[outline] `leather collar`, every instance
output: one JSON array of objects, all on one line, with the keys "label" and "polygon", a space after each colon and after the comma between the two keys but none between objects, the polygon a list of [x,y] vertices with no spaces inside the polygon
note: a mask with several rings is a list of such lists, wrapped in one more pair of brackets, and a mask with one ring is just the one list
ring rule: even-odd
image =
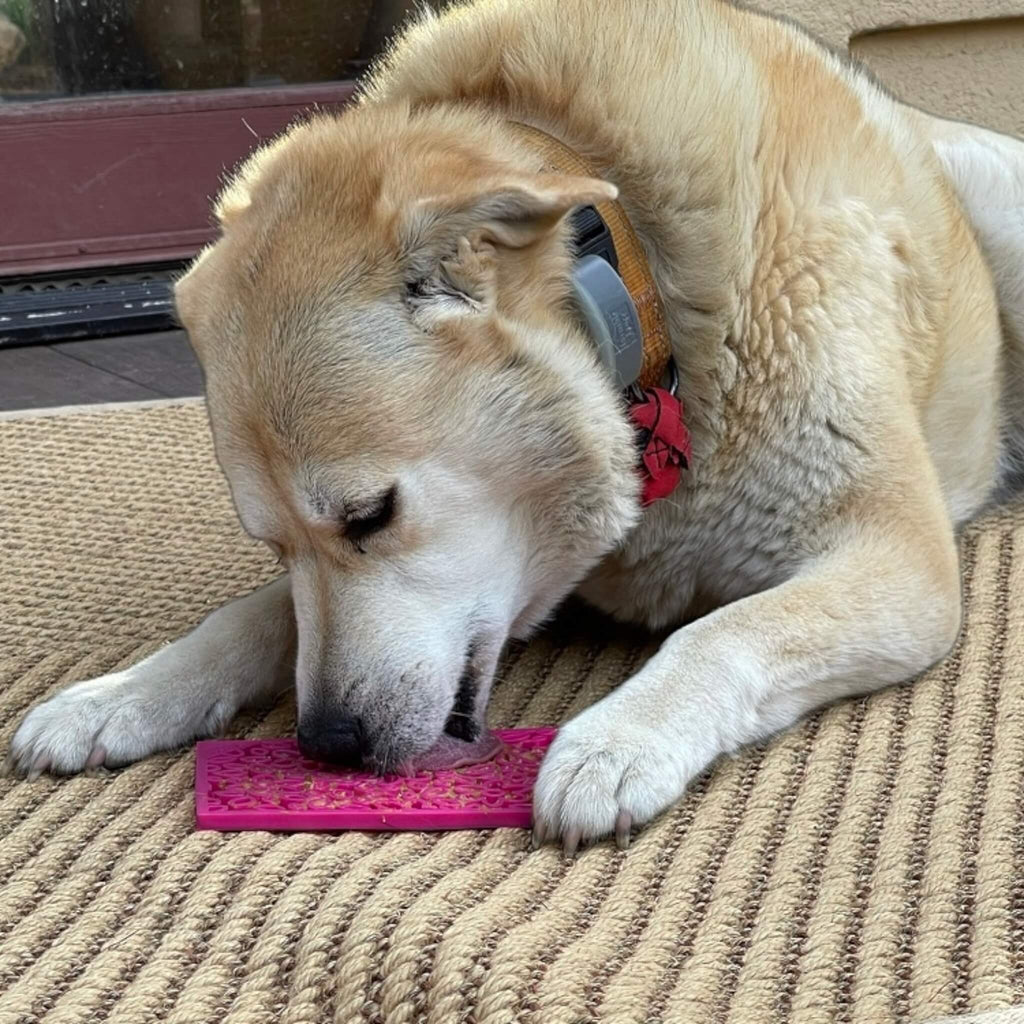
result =
[{"label": "leather collar", "polygon": [[[593,207],[610,234],[615,262],[613,266],[630,296],[636,311],[643,337],[643,360],[636,382],[638,390],[657,387],[668,372],[672,355],[663,307],[644,249],[621,204],[617,200],[597,204]],[[561,140],[535,127],[519,122],[509,122],[510,127],[519,138],[542,157],[547,165],[559,172],[590,177],[601,177],[587,161]]]}]

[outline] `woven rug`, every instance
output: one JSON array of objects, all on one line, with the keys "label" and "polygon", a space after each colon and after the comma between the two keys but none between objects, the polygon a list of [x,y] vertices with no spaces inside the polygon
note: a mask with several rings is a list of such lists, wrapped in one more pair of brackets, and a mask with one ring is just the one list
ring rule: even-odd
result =
[{"label": "woven rug", "polygon": [[[552,848],[530,854],[525,831],[328,835],[219,834],[194,830],[192,752],[168,753],[103,777],[0,783],[0,1023],[167,1022],[186,1024],[299,1024],[421,1021],[562,1024],[590,1022],[919,1022],[1024,1003],[1024,504],[992,512],[962,541],[967,628],[951,657],[915,684],[832,707],[770,743],[721,762],[623,854],[608,844],[592,847],[570,865]],[[264,551],[241,535],[212,456],[203,406],[186,404],[0,421],[0,743],[32,703],[72,681],[130,663],[181,632],[218,604],[267,580],[274,572]],[[555,723],[587,706],[632,671],[652,651],[651,639],[571,608],[550,630],[508,656],[492,707],[494,725]],[[294,728],[292,706],[237,721],[233,735],[276,736]]]}]

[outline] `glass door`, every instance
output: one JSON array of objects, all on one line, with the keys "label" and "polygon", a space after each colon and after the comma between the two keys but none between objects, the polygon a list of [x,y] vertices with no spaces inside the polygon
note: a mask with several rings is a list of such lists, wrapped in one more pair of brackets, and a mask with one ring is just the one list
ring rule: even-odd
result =
[{"label": "glass door", "polygon": [[63,273],[73,269],[155,264],[189,257],[211,237],[210,200],[226,173],[258,143],[273,136],[305,110],[340,106],[352,93],[352,81],[414,5],[412,0],[0,0],[0,277]]}]

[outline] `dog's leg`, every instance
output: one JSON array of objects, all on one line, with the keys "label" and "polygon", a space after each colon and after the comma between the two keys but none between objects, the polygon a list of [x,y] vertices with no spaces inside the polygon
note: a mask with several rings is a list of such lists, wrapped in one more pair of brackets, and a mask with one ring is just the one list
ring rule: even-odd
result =
[{"label": "dog's leg", "polygon": [[289,581],[287,575],[252,594],[232,602],[208,616],[194,631],[126,670],[75,684],[29,712],[12,739],[6,768],[33,777],[44,771],[71,773],[102,764],[119,766],[216,732],[243,707],[266,702],[287,687],[294,678],[295,628]]},{"label": "dog's leg", "polygon": [[630,825],[646,822],[679,798],[690,781],[719,755],[773,733],[826,702],[910,678],[945,655],[959,630],[961,602],[956,550],[949,524],[915,538],[905,525],[890,523],[887,528],[850,527],[845,542],[781,585],[722,608],[672,634],[642,671],[562,728],[543,762],[534,794],[535,844],[561,836],[570,855],[581,841],[615,831],[621,846],[628,841]]}]

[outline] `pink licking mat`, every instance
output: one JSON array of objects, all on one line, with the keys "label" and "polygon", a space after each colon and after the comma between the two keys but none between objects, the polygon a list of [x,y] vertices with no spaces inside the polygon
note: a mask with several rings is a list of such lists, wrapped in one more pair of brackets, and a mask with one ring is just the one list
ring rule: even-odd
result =
[{"label": "pink licking mat", "polygon": [[492,760],[456,769],[429,771],[411,777],[395,776],[379,777],[363,772],[334,768],[303,758],[294,739],[201,741],[196,747],[196,815],[198,828],[228,831],[443,830],[530,826],[533,787],[541,760],[556,732],[552,727],[496,731],[504,746]]}]

